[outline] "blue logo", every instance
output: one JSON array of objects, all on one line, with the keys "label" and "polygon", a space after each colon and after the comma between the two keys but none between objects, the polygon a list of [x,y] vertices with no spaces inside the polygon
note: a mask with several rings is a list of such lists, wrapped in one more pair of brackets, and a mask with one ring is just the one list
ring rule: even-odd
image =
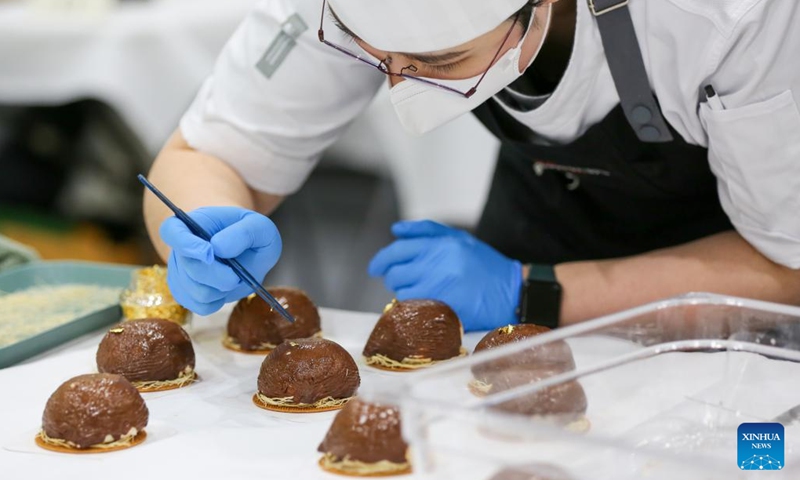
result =
[{"label": "blue logo", "polygon": [[780,470],[784,468],[784,426],[779,423],[742,423],[738,429],[738,467],[743,470]]}]

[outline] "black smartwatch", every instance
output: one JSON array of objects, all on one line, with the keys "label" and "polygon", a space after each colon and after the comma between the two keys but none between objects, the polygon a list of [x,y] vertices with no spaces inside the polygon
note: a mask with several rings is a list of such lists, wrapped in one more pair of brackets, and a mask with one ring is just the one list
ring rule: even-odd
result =
[{"label": "black smartwatch", "polygon": [[562,288],[556,279],[553,265],[530,264],[528,275],[521,288],[520,301],[518,309],[518,315],[520,323],[532,323],[552,328],[557,328],[560,316],[562,293]]}]

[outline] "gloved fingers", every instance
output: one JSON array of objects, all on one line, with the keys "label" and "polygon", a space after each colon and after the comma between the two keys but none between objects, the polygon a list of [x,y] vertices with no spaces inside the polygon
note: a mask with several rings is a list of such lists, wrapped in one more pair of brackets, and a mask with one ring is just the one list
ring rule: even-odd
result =
[{"label": "gloved fingers", "polygon": [[[443,301],[443,295],[454,289],[454,286],[452,280],[446,276],[438,275],[436,271],[432,271],[427,269],[424,276],[417,282],[410,286],[400,288],[395,291],[397,300],[420,299],[431,299]],[[455,289],[459,292],[462,290]]]},{"label": "gloved fingers", "polygon": [[431,242],[430,238],[419,238],[417,239],[407,239],[397,240],[379,251],[372,259],[369,264],[368,269],[369,276],[377,277],[384,276],[390,267],[396,264],[407,263],[411,261],[430,248]]},{"label": "gloved fingers", "polygon": [[214,255],[210,243],[194,235],[184,223],[176,217],[173,216],[166,219],[161,225],[159,231],[162,240],[176,252],[182,256],[196,259],[208,264],[214,262]]},{"label": "gloved fingers", "polygon": [[243,283],[243,284],[228,293],[224,299],[225,303],[235,302],[253,293],[253,289],[248,285]]},{"label": "gloved fingers", "polygon": [[192,311],[204,315],[216,311],[224,304],[224,300],[226,293],[198,283],[190,278],[181,270],[180,261],[173,252],[168,264],[167,277],[168,285],[173,296],[177,302]]},{"label": "gloved fingers", "polygon": [[274,267],[278,260],[280,255],[280,249],[267,249],[259,251],[249,250],[237,257],[238,261],[249,270],[258,281],[262,281],[268,272]]},{"label": "gloved fingers", "polygon": [[182,293],[184,298],[188,298],[192,302],[204,304],[215,302],[222,300],[227,296],[228,292],[222,291],[216,289],[197,282],[185,275],[178,274],[173,283],[178,286],[178,291]]},{"label": "gloved fingers", "polygon": [[396,299],[402,301],[416,299],[437,299],[432,294],[430,289],[426,285],[416,284],[411,286],[398,289],[394,291]]},{"label": "gloved fingers", "polygon": [[222,230],[226,227],[239,221],[246,215],[254,212],[245,208],[232,206],[208,206],[198,208],[187,213],[189,216],[205,230],[208,234],[212,236]]},{"label": "gloved fingers", "polygon": [[185,307],[196,314],[206,316],[214,313],[220,310],[225,304],[225,300],[220,300],[212,302],[203,304],[196,304],[193,308]]},{"label": "gloved fingers", "polygon": [[272,221],[265,216],[254,212],[249,212],[238,221],[226,227],[214,235],[211,240],[214,253],[221,258],[234,258],[240,255],[248,249],[256,249],[267,248],[275,252],[276,259],[280,254],[282,246],[281,240],[278,230]]},{"label": "gloved fingers", "polygon": [[463,234],[464,232],[430,220],[423,220],[419,221],[402,221],[394,223],[391,228],[392,234],[399,238],[434,237],[438,236],[459,235]]},{"label": "gloved fingers", "polygon": [[212,288],[222,292],[230,292],[239,286],[242,282],[231,268],[217,261],[210,264],[206,264],[198,260],[186,257],[177,259],[180,263],[180,267],[183,273],[195,282]]},{"label": "gloved fingers", "polygon": [[425,267],[418,262],[411,262],[407,263],[395,264],[389,267],[384,277],[384,285],[388,291],[396,291],[402,288],[410,287],[420,282],[425,277],[426,271]]},{"label": "gloved fingers", "polygon": [[515,322],[504,322],[489,318],[477,317],[468,317],[464,315],[458,315],[465,333],[476,331],[489,331],[502,326],[517,323]]}]

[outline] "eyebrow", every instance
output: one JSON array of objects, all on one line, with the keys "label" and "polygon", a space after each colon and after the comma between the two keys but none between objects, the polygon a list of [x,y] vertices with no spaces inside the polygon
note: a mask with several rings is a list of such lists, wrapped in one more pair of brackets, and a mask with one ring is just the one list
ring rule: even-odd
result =
[{"label": "eyebrow", "polygon": [[[459,51],[451,51],[437,54],[415,53],[408,53],[398,52],[399,54],[422,63],[431,64],[440,64],[457,59],[469,51],[467,50],[461,50]],[[357,40],[360,39],[354,32],[347,27],[329,6],[329,10],[333,18],[334,24],[345,34]]]},{"label": "eyebrow", "polygon": [[333,18],[333,21],[337,28],[347,35],[355,39],[359,39],[359,37],[346,26],[344,24],[341,20],[336,14],[330,6],[327,6]]},{"label": "eyebrow", "polygon": [[465,50],[460,51],[451,51],[438,54],[410,53],[402,53],[400,54],[411,59],[416,60],[422,63],[431,64],[439,64],[454,60],[462,56],[469,51]]}]

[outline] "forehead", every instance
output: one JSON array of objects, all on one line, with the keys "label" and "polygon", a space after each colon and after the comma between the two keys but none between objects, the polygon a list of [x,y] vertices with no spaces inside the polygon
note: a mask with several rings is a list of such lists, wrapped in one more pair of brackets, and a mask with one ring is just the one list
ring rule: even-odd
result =
[{"label": "forehead", "polygon": [[378,49],[388,51],[417,53],[446,51],[463,45],[493,30],[526,4],[528,0],[327,0],[343,23],[363,40]]}]

